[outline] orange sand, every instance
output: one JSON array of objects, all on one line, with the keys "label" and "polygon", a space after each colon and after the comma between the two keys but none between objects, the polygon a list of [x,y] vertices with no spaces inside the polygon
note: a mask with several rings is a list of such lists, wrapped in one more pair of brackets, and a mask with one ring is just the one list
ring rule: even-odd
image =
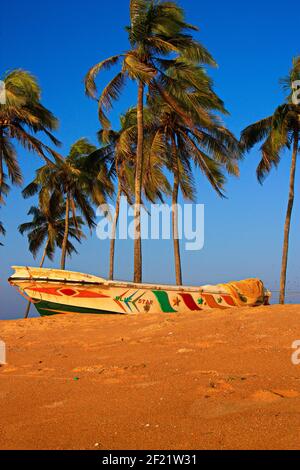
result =
[{"label": "orange sand", "polygon": [[292,343],[300,337],[300,306],[273,306],[253,309],[236,309],[180,315],[100,316],[67,315],[50,318],[0,322],[0,338],[7,343],[7,365],[0,367],[0,449],[254,449],[296,449],[300,447],[300,367],[291,363]]}]

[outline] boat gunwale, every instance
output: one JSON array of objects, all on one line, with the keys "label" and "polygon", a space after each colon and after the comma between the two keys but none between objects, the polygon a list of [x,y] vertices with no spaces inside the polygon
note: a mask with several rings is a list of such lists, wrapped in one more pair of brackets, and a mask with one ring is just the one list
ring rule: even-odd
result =
[{"label": "boat gunwale", "polygon": [[[161,284],[161,285],[142,283],[135,283],[123,281],[112,281],[104,280],[103,282],[79,280],[65,279],[59,279],[39,277],[13,277],[13,276],[8,279],[9,284],[14,284],[21,281],[28,282],[32,281],[35,282],[44,282],[61,283],[77,285],[91,285],[109,287],[126,287],[142,289],[161,290],[174,291],[181,292],[206,292],[206,288],[199,286],[181,286],[167,285]],[[208,293],[214,294],[227,293],[224,289],[220,289],[219,291],[215,292],[209,290]]]},{"label": "boat gunwale", "polygon": [[[48,268],[36,268],[20,266],[12,266],[16,273],[9,277],[8,282],[12,285],[18,286],[18,282],[34,282],[57,283],[69,284],[81,286],[87,285],[94,286],[102,286],[106,288],[119,288],[142,289],[162,291],[171,291],[180,293],[189,292],[202,294],[223,295],[231,295],[226,288],[222,285],[217,284],[215,285],[208,284],[200,286],[180,286],[163,284],[137,283],[126,281],[110,280],[92,275],[71,271],[53,270]],[[58,273],[62,275],[67,274],[71,277],[80,275],[87,278],[82,280],[63,277],[59,278]],[[37,271],[52,272],[54,276],[48,277],[38,276]],[[23,272],[23,276],[17,276],[18,270],[25,269],[28,275],[24,276]],[[264,293],[265,297],[271,297],[271,292],[264,287]],[[31,274],[31,271],[35,271],[36,274]],[[57,271],[55,275],[53,271]]]}]

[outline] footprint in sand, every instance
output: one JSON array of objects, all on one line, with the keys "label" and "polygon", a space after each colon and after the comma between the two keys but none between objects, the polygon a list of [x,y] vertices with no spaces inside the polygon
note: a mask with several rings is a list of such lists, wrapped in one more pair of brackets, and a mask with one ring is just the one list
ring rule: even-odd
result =
[{"label": "footprint in sand", "polygon": [[220,376],[220,374],[218,371],[214,370],[190,370],[185,373],[188,375],[192,375],[197,377],[200,376],[204,375],[208,375],[216,377]]},{"label": "footprint in sand", "polygon": [[46,373],[50,372],[54,372],[57,370],[53,368],[38,368],[38,369],[27,372],[26,376],[27,375],[29,377],[37,377],[42,376]]},{"label": "footprint in sand", "polygon": [[299,392],[292,390],[273,389],[271,390],[261,390],[257,391],[250,397],[256,401],[268,402],[272,402],[283,399],[284,398],[296,398],[300,396]]},{"label": "footprint in sand", "polygon": [[241,412],[251,407],[248,402],[236,401],[216,402],[214,399],[212,404],[209,406],[208,400],[199,399],[194,401],[190,408],[189,414],[192,416],[198,416],[205,419],[218,418],[223,416]]},{"label": "footprint in sand", "polygon": [[177,353],[183,354],[187,353],[194,352],[194,351],[195,350],[186,348],[182,348],[178,350]]},{"label": "footprint in sand", "polygon": [[152,332],[161,330],[166,325],[154,323],[138,329],[138,332],[144,333],[145,332]]},{"label": "footprint in sand", "polygon": [[105,369],[103,365],[102,364],[98,365],[100,364],[96,365],[94,365],[84,366],[78,367],[73,369],[73,372],[83,372],[98,373],[103,372]]},{"label": "footprint in sand", "polygon": [[255,402],[261,403],[259,402],[266,403],[270,403],[275,402],[282,399],[282,397],[277,394],[272,392],[273,391],[265,390],[258,390],[249,398]]},{"label": "footprint in sand", "polygon": [[102,371],[99,371],[100,374],[105,376],[107,378],[115,380],[117,377],[118,376],[122,375],[126,372],[124,368],[123,367],[115,366],[111,366],[113,367],[103,368]]},{"label": "footprint in sand", "polygon": [[[160,382],[156,381],[146,381],[146,380],[144,381],[139,383],[135,383],[131,385],[131,388],[143,388],[152,387],[158,384]],[[140,377],[137,379],[141,379],[144,377]],[[145,376],[144,378],[146,378]]]},{"label": "footprint in sand", "polygon": [[[257,390],[247,399],[231,401],[225,401],[221,402],[215,400],[216,396],[212,395],[206,397],[206,399],[200,399],[194,401],[190,407],[189,414],[193,416],[199,416],[207,419],[216,418],[258,408],[265,406],[271,405],[276,402],[282,401],[286,398],[296,398],[300,396],[299,392],[292,390]],[[207,399],[211,398],[211,404]]]},{"label": "footprint in sand", "polygon": [[4,365],[2,369],[1,367],[1,373],[6,374],[6,373],[10,373],[20,370],[17,367],[5,365],[5,367]]},{"label": "footprint in sand", "polygon": [[63,401],[57,401],[52,403],[42,406],[44,407],[42,408],[53,409],[64,406],[65,402]]},{"label": "footprint in sand", "polygon": [[292,390],[281,390],[275,389],[277,390],[273,390],[272,389],[273,393],[277,393],[280,396],[284,398],[296,398],[300,396],[300,393],[298,391]]},{"label": "footprint in sand", "polygon": [[196,342],[195,345],[201,349],[207,349],[218,346],[218,345],[227,344],[228,342],[220,340],[212,340],[210,341],[206,341]]},{"label": "footprint in sand", "polygon": [[120,384],[121,380],[117,378],[113,378],[114,377],[110,378],[106,378],[103,382],[103,383],[108,385],[113,384],[111,385],[116,384]]},{"label": "footprint in sand", "polygon": [[232,385],[224,380],[214,381],[215,380],[210,380],[209,385],[209,389],[206,390],[210,392],[211,393],[233,393],[235,389],[234,388]]}]

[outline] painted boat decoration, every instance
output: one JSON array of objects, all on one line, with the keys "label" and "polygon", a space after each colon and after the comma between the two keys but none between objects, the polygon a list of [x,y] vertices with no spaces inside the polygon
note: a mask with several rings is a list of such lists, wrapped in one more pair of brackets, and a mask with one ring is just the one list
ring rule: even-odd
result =
[{"label": "painted boat decoration", "polygon": [[49,315],[75,313],[92,314],[104,314],[108,313],[123,314],[146,313],[165,313],[198,312],[209,309],[224,309],[233,307],[256,306],[269,303],[270,292],[265,289],[261,280],[251,279],[212,286],[210,285],[198,287],[146,284],[137,284],[129,282],[115,281],[109,281],[96,276],[75,272],[52,269],[25,267],[12,267],[15,271],[9,280],[10,284],[18,288],[21,294],[33,303],[41,316]]}]

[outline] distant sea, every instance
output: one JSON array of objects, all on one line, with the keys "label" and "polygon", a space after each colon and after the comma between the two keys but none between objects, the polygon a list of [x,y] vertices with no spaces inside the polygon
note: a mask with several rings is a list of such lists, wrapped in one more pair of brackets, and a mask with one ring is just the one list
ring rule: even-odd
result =
[{"label": "distant sea", "polygon": [[[292,293],[287,292],[286,296],[285,303],[290,304],[300,304],[300,292],[290,292]],[[279,292],[272,292],[271,304],[277,304],[279,300]]]}]

